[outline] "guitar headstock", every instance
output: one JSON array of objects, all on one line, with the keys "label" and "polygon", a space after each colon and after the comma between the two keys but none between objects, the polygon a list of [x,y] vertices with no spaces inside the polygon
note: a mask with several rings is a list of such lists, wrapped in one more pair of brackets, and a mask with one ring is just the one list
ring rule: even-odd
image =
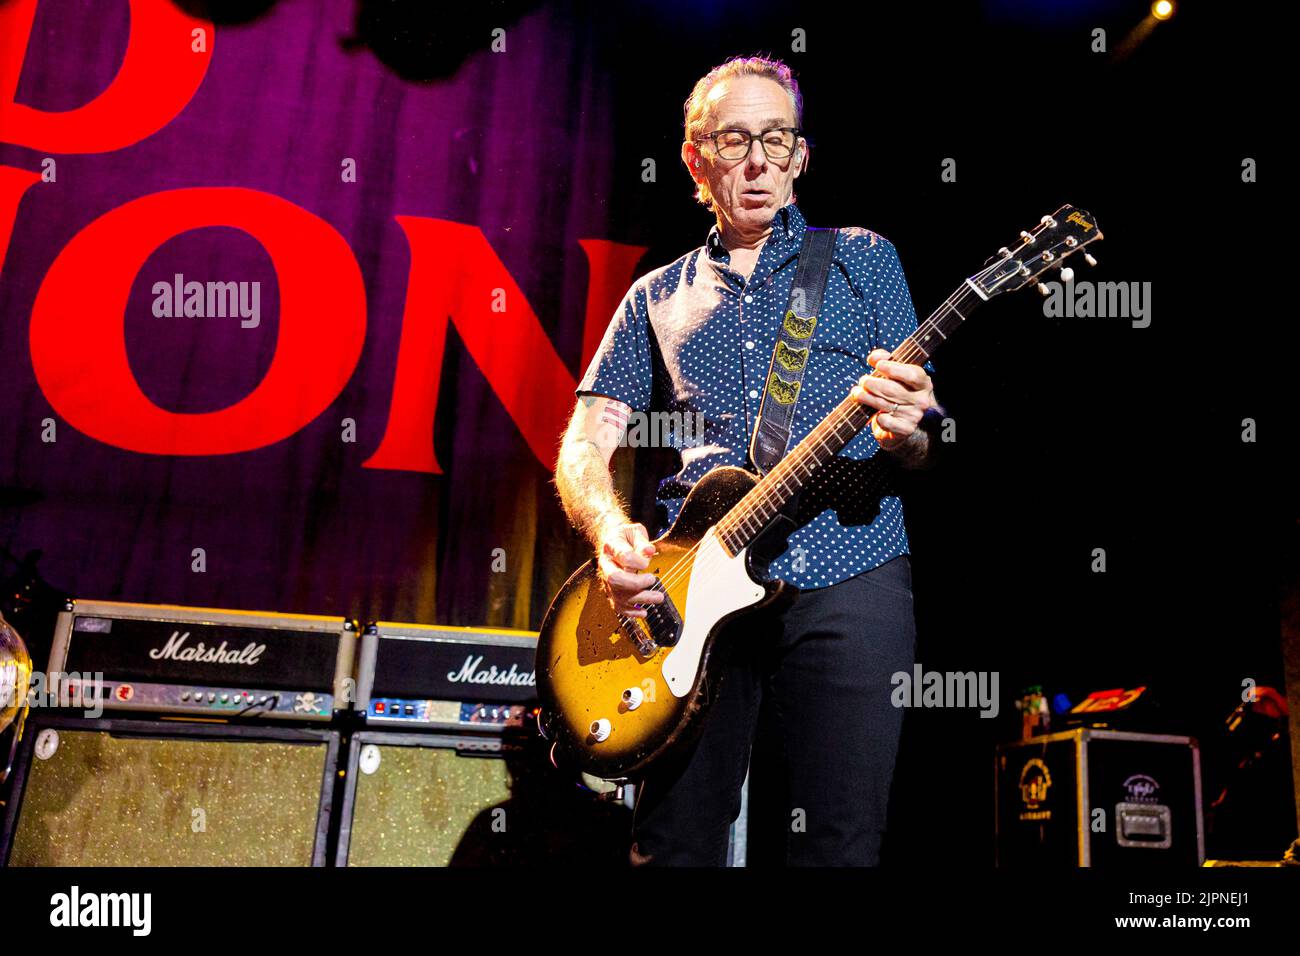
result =
[{"label": "guitar headstock", "polygon": [[[1052,214],[1043,217],[1036,229],[1021,232],[1021,243],[1013,249],[1003,248],[999,252],[994,263],[969,279],[989,298],[1004,292],[1016,290],[1030,284],[1038,284],[1040,275],[1053,269],[1062,269],[1065,259],[1103,237],[1096,221],[1089,213],[1066,204]],[[1070,282],[1073,270],[1063,269],[1061,279]],[[1089,265],[1095,265],[1096,261],[1089,252],[1084,255]]]}]

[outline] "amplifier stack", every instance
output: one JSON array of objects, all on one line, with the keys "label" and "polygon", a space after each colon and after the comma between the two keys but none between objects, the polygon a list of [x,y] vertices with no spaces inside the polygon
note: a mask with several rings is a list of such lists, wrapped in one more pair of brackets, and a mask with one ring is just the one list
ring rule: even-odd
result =
[{"label": "amplifier stack", "polygon": [[69,602],[59,619],[44,687],[35,687],[34,707],[22,739],[0,830],[0,860],[6,865],[242,865],[309,866],[532,864],[562,858],[578,863],[619,865],[626,860],[631,811],[619,802],[596,800],[549,765],[547,743],[536,734],[534,632],[374,623],[362,630],[343,618],[103,602]]}]

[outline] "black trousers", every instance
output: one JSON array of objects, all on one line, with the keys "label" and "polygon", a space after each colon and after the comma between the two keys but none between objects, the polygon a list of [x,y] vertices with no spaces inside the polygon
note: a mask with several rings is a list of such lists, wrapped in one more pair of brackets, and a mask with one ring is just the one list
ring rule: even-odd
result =
[{"label": "black trousers", "polygon": [[916,657],[910,562],[905,554],[877,568],[828,587],[804,592],[787,611],[738,623],[725,635],[731,648],[718,697],[706,715],[702,733],[689,753],[667,766],[653,768],[637,789],[631,858],[634,865],[725,866],[729,827],[739,814],[742,789],[761,705],[769,708],[788,772],[789,832],[785,843],[788,865],[877,865],[904,711],[891,705],[892,674],[911,671]]}]

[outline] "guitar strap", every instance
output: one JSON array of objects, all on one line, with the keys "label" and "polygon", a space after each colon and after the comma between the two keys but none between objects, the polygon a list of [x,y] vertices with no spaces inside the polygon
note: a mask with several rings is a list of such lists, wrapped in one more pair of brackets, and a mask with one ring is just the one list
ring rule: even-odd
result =
[{"label": "guitar strap", "polygon": [[776,341],[750,449],[750,457],[760,473],[765,474],[783,457],[789,444],[794,416],[830,269],[837,230],[807,227],[798,256],[798,265],[789,301]]}]

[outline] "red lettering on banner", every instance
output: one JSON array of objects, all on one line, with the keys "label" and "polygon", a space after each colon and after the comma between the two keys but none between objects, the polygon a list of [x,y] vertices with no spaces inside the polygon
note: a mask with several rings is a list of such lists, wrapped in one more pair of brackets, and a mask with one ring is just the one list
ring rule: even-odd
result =
[{"label": "red lettering on banner", "polygon": [[[210,62],[215,38],[213,23],[184,14],[171,0],[130,0],[130,33],[122,66],[104,93],[77,109],[52,113],[14,102],[37,7],[37,0],[13,0],[0,4],[0,136],[4,141],[35,149],[63,153],[103,153],[128,146],[152,135],[172,120],[189,103],[204,78]],[[206,30],[204,52],[193,52],[193,30]]]},{"label": "red lettering on banner", "polygon": [[587,256],[589,267],[589,281],[584,328],[581,367],[584,372],[599,345],[615,311],[633,280],[635,268],[649,247],[593,239],[578,241]]},{"label": "red lettering on banner", "polygon": [[3,265],[9,244],[18,207],[23,195],[29,187],[39,182],[41,178],[39,174],[11,167],[0,166],[0,269]]},{"label": "red lettering on banner", "polygon": [[[324,220],[284,199],[255,190],[236,188],[193,188],[144,196],[105,214],[78,232],[54,261],[35,299],[30,328],[31,355],[37,380],[49,403],[70,425],[93,438],[131,451],[168,455],[228,454],[260,448],[288,437],[318,416],[340,393],[357,364],[364,341],[366,305],[362,276],[346,240]],[[124,333],[124,313],[132,282],[148,257],[165,241],[186,231],[211,226],[231,226],[247,232],[264,246],[274,265],[281,295],[277,348],[264,378],[248,396],[223,410],[203,413],[174,413],[157,406],[142,392],[129,366]]]},{"label": "red lettering on banner", "polygon": [[[540,463],[553,469],[559,437],[573,406],[574,378],[556,352],[526,298],[478,228],[448,221],[397,215],[411,248],[411,264],[389,420],[379,449],[364,463],[364,467],[442,474],[434,453],[432,438],[448,320],[454,325],[470,353]],[[586,317],[601,314],[601,333],[627,284],[617,289],[620,278],[607,273],[608,268],[625,268],[628,275],[645,250],[608,243],[583,241],[592,265]],[[505,311],[492,311],[498,288],[504,293]]]},{"label": "red lettering on banner", "polygon": [[[131,451],[175,455],[228,454],[260,448],[289,437],[320,414],[340,394],[356,366],[364,340],[365,299],[360,272],[345,240],[323,220],[286,200],[253,189],[213,188],[178,190],[146,196],[106,213],[76,234],[49,269],[32,310],[30,345],[36,378],[49,404],[71,425],[94,439]],[[449,320],[540,463],[552,469],[559,435],[572,409],[575,382],[519,288],[478,228],[442,220],[397,216],[411,246],[411,268],[388,421],[382,440],[364,467],[442,474],[434,453],[433,432]],[[281,298],[279,340],[267,376],[246,398],[223,410],[197,414],[170,412],[146,397],[128,366],[123,318],[131,286],[147,258],[165,241],[186,231],[209,226],[235,226],[264,245],[276,268]],[[590,264],[581,363],[587,365],[646,248],[601,240],[579,240]],[[0,166],[0,242],[8,239],[23,191],[40,180],[38,174]],[[492,311],[498,288],[505,294],[506,310]]]}]

